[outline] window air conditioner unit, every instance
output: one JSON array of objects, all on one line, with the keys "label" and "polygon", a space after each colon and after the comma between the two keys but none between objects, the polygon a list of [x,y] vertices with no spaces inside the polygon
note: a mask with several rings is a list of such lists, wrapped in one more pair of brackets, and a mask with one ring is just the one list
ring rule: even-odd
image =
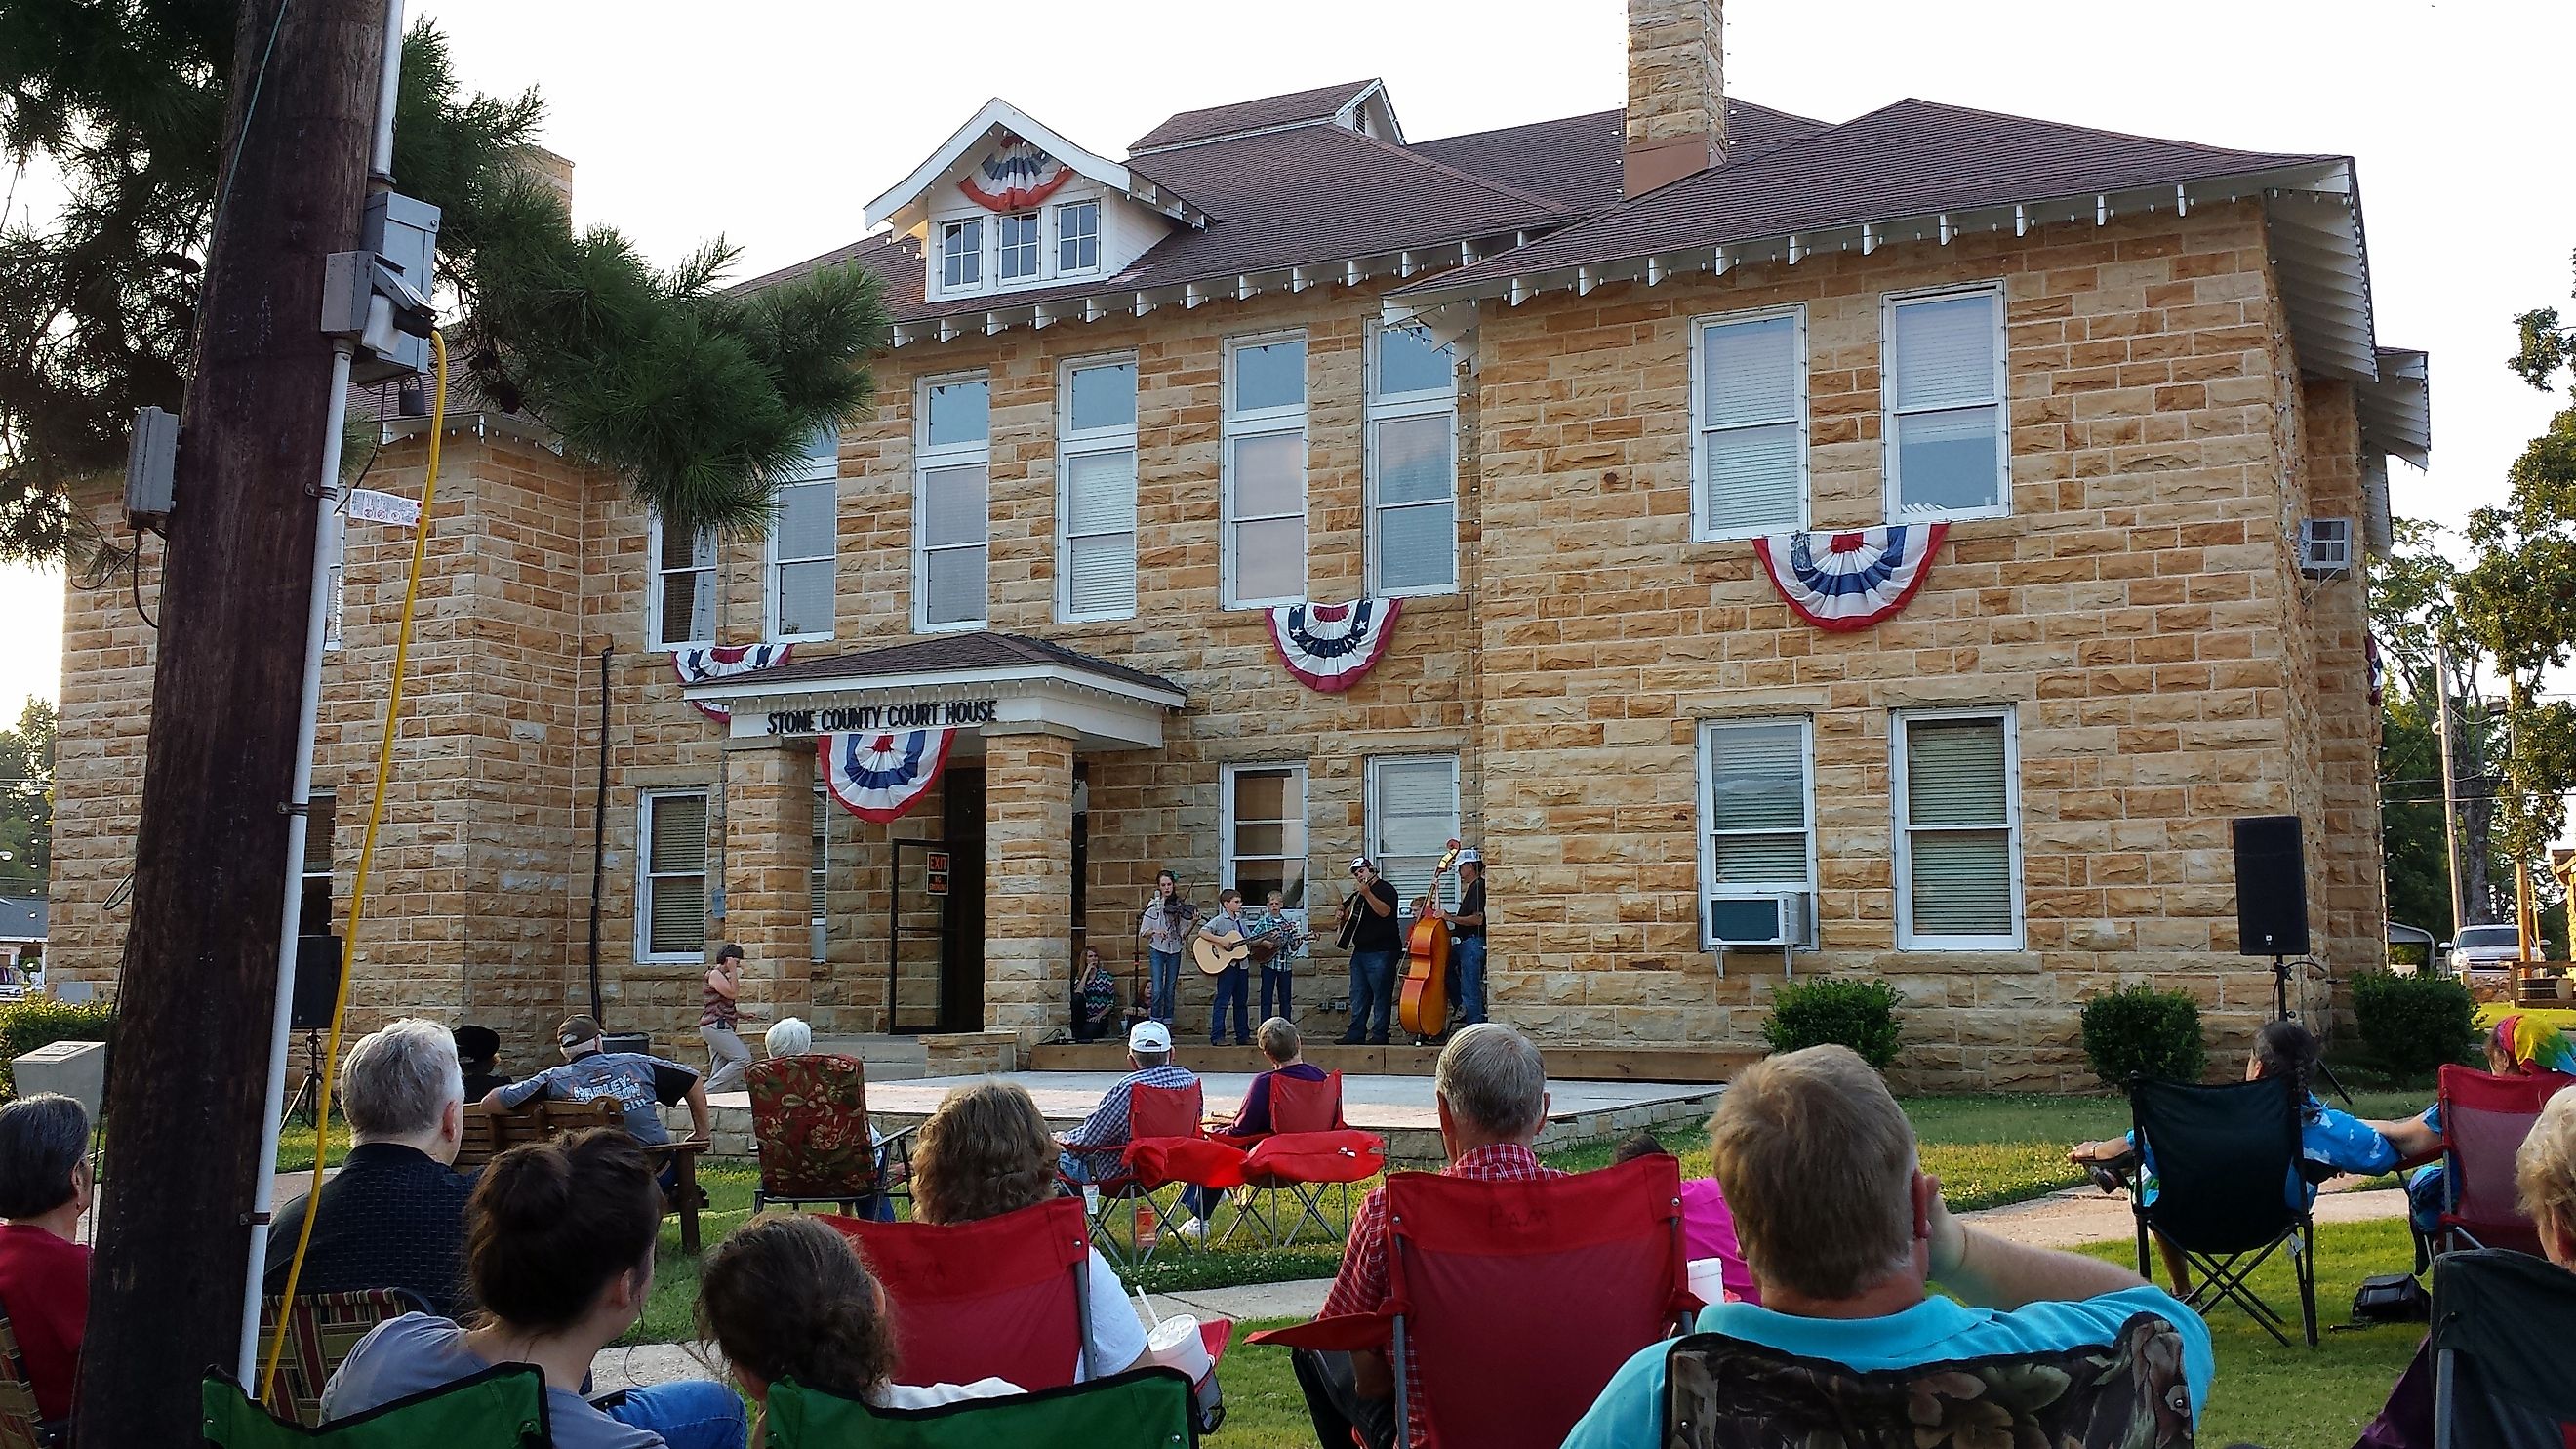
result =
[{"label": "window air conditioner unit", "polygon": [[1792,949],[1805,943],[1808,935],[1809,895],[1802,890],[1748,896],[1712,898],[1705,902],[1707,938],[1720,953],[1720,969],[1723,973],[1723,953],[1739,947],[1779,948],[1785,969],[1789,967]]},{"label": "window air conditioner unit", "polygon": [[2298,570],[2305,577],[2328,580],[2348,578],[2354,569],[2354,521],[2348,517],[2311,517],[2300,520],[2298,539]]}]

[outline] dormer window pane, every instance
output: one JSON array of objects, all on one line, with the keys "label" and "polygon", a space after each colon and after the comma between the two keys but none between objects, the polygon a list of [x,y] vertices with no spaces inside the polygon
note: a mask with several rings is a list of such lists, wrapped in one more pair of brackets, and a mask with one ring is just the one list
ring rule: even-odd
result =
[{"label": "dormer window pane", "polygon": [[999,279],[1006,282],[1034,277],[1039,273],[1039,217],[1036,212],[1000,217],[997,222],[999,245]]},{"label": "dormer window pane", "polygon": [[979,284],[981,279],[982,244],[980,219],[969,219],[946,223],[942,230],[942,286],[951,288]]},{"label": "dormer window pane", "polygon": [[1099,264],[1099,238],[1100,206],[1096,200],[1061,204],[1056,210],[1059,239],[1059,271],[1068,273],[1095,269]]}]

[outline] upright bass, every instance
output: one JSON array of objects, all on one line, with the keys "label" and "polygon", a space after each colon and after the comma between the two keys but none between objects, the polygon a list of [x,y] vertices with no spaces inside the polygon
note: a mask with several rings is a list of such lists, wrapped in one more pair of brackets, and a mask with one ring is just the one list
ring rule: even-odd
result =
[{"label": "upright bass", "polygon": [[1407,956],[1397,1006],[1397,1024],[1420,1040],[1435,1036],[1446,1028],[1449,1012],[1448,960],[1451,941],[1445,918],[1439,904],[1440,881],[1454,867],[1462,843],[1453,837],[1435,867],[1422,910],[1409,931]]}]

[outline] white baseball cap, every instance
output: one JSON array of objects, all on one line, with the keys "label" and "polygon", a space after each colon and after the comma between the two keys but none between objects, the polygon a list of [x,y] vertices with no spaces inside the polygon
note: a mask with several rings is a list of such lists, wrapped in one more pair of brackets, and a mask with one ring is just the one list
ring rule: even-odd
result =
[{"label": "white baseball cap", "polygon": [[1128,1042],[1131,1051],[1148,1052],[1169,1052],[1172,1048],[1172,1038],[1166,1026],[1159,1022],[1148,1020],[1137,1024],[1130,1032]]},{"label": "white baseball cap", "polygon": [[1456,863],[1461,864],[1476,864],[1481,865],[1482,861],[1480,852],[1472,847],[1457,852]]},{"label": "white baseball cap", "polygon": [[1352,859],[1349,868],[1354,871],[1364,868],[1373,868],[1372,862],[1364,856],[1359,856]]}]

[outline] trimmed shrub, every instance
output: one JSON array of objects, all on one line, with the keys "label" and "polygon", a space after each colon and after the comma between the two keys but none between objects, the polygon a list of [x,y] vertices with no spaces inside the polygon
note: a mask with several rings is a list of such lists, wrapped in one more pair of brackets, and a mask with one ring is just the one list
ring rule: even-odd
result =
[{"label": "trimmed shrub", "polygon": [[2383,969],[2357,973],[2351,980],[2356,1023],[2365,1046],[2381,1067],[2407,1077],[2429,1073],[2444,1064],[2466,1059],[2476,1036],[2474,1002],[2466,986],[2455,977],[2426,974],[2399,976]]},{"label": "trimmed shrub", "polygon": [[22,1055],[58,1041],[103,1041],[112,1043],[114,1018],[112,1009],[104,1003],[65,1004],[47,997],[30,997],[15,1002],[0,1002],[0,1101],[15,1096],[9,1064]]},{"label": "trimmed shrub", "polygon": [[1766,1043],[1777,1054],[1828,1043],[1850,1047],[1874,1069],[1884,1070],[1898,1054],[1901,1028],[1896,1015],[1903,997],[1884,980],[1863,981],[1827,979],[1804,983],[1784,983],[1773,992],[1773,1008],[1762,1028]]},{"label": "trimmed shrub", "polygon": [[2081,1037],[2092,1070],[2105,1084],[2120,1090],[2134,1076],[2190,1082],[2199,1081],[2207,1062],[2197,1002],[2188,992],[2159,990],[2142,982],[2088,999],[2081,1012]]}]

